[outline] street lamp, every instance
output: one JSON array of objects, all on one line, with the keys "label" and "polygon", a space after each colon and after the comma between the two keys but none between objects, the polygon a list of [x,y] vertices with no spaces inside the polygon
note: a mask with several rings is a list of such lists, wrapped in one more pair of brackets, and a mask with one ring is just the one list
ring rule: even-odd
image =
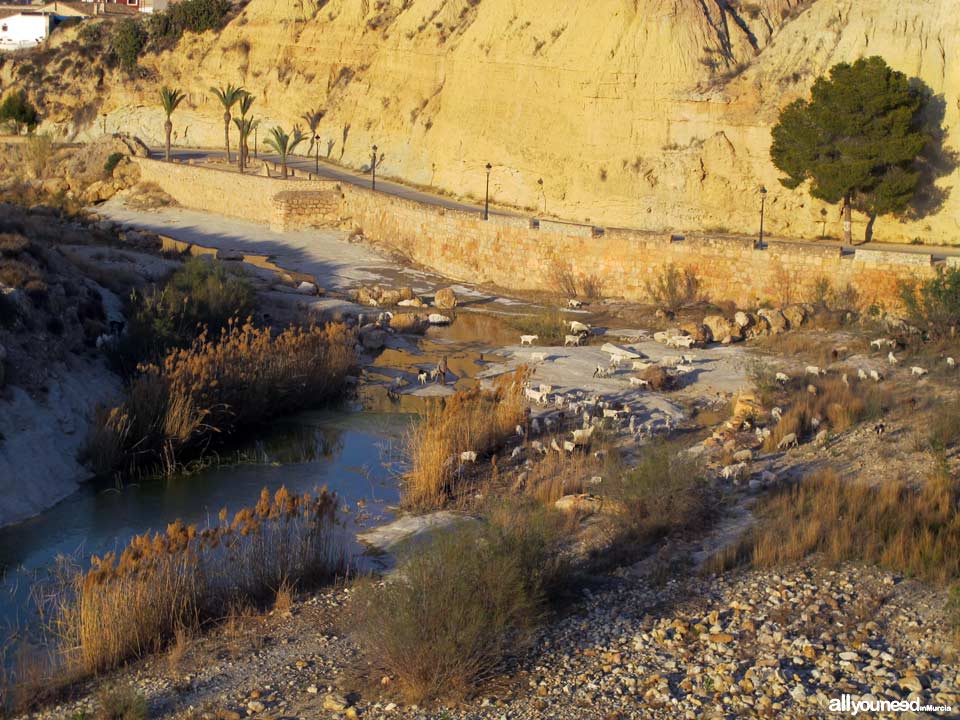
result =
[{"label": "street lamp", "polygon": [[372,160],[371,164],[372,180],[372,190],[376,192],[376,177],[377,155],[378,149],[377,145],[372,145]]},{"label": "street lamp", "polygon": [[107,133],[107,113],[103,113],[102,115],[103,123],[103,134],[106,135]]},{"label": "street lamp", "polygon": [[254,153],[254,157],[258,159],[258,125],[255,125],[254,130],[255,134]]},{"label": "street lamp", "polygon": [[319,177],[319,143],[320,137],[317,133],[314,137],[315,147],[315,172]]},{"label": "street lamp", "polygon": [[489,220],[489,195],[490,177],[490,173],[492,169],[492,165],[488,162],[486,165],[486,188],[485,195],[484,216],[484,220]]},{"label": "street lamp", "polygon": [[543,201],[543,213],[546,214],[546,200],[544,188],[544,181],[541,177],[537,182],[540,189]]},{"label": "street lamp", "polygon": [[758,249],[763,249],[764,225],[765,205],[765,201],[767,194],[767,189],[762,185],[760,189],[761,201],[760,227]]}]

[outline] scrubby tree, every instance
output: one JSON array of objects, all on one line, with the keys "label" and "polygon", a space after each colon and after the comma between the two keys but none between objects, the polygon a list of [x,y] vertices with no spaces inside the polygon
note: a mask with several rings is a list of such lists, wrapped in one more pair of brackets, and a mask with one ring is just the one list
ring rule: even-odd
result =
[{"label": "scrubby tree", "polygon": [[235,86],[228,83],[225,87],[211,87],[211,91],[213,92],[224,108],[224,113],[223,117],[224,123],[225,147],[227,162],[231,163],[230,138],[230,126],[233,106],[243,98],[247,93],[242,87]]},{"label": "scrubby tree", "polygon": [[164,86],[160,92],[161,104],[166,116],[166,120],[164,125],[165,133],[165,157],[168,162],[170,160],[171,152],[172,114],[186,96],[178,89],[174,89]]},{"label": "scrubby tree", "polygon": [[872,216],[904,213],[915,195],[921,180],[918,158],[931,139],[923,128],[921,117],[925,102],[922,92],[902,73],[892,70],[881,57],[871,57],[851,63],[842,63],[831,68],[829,76],[820,78],[813,85],[810,100],[798,99],[784,108],[774,129],[771,157],[775,166],[787,175],[780,182],[792,190],[809,180],[811,196],[831,203],[842,203],[845,242],[850,242],[852,210],[856,209]]},{"label": "scrubby tree", "polygon": [[903,282],[900,286],[900,297],[910,322],[924,331],[929,337],[937,339],[956,336],[960,327],[960,268],[939,269],[934,278],[921,283]]},{"label": "scrubby tree", "polygon": [[146,43],[146,33],[140,21],[132,18],[125,18],[115,25],[110,41],[110,47],[122,67],[128,71],[132,71],[137,65],[138,59]]},{"label": "scrubby tree", "polygon": [[300,128],[296,126],[291,134],[284,131],[278,126],[271,129],[269,136],[265,139],[265,144],[270,148],[277,152],[281,159],[282,175],[285,179],[287,176],[287,163],[288,155],[294,151],[296,147],[306,139],[306,137]]},{"label": "scrubby tree", "polygon": [[21,90],[9,94],[0,105],[0,122],[8,122],[13,124],[15,132],[19,136],[22,127],[26,127],[29,132],[39,123],[39,116],[36,109],[28,100],[25,92]]}]

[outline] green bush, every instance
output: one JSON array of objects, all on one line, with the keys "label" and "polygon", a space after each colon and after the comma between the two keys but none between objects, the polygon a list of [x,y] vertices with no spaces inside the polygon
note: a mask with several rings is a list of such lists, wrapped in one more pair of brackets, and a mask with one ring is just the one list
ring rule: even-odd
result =
[{"label": "green bush", "polygon": [[105,175],[110,176],[118,164],[123,159],[124,155],[119,152],[115,152],[108,157],[104,165],[104,171]]},{"label": "green bush", "polygon": [[244,318],[253,311],[255,298],[254,290],[245,278],[229,271],[221,262],[192,257],[171,276],[162,289],[154,288],[143,293],[135,293],[131,296],[128,327],[114,352],[114,358],[121,372],[131,373],[140,362],[157,360],[172,349],[189,347],[204,327],[211,337],[217,337],[231,318]]},{"label": "green bush", "polygon": [[146,41],[146,35],[141,21],[131,18],[126,18],[116,24],[110,39],[110,49],[123,69],[130,71],[135,68]]},{"label": "green bush", "polygon": [[917,284],[905,282],[900,285],[900,298],[906,310],[909,322],[923,330],[931,338],[941,338],[956,335],[960,325],[960,269],[959,268],[939,269],[936,276],[930,280]]},{"label": "green bush", "polygon": [[15,132],[19,135],[22,127],[31,130],[39,124],[40,119],[37,110],[28,100],[25,92],[22,90],[8,95],[0,105],[0,122],[8,122],[14,126]]},{"label": "green bush", "polygon": [[509,506],[490,515],[489,521],[442,532],[427,549],[417,548],[401,564],[395,577],[382,584],[369,582],[359,587],[352,604],[353,627],[369,671],[376,677],[386,675],[393,678],[404,701],[417,703],[432,699],[468,696],[478,683],[496,673],[506,657],[523,649],[543,614],[545,591],[562,579],[558,563],[547,559],[558,555],[552,547],[559,524],[525,506]]},{"label": "green bush", "polygon": [[184,0],[183,2],[172,4],[167,10],[153,14],[148,21],[149,36],[155,43],[176,42],[186,31],[199,33],[220,28],[231,7],[229,0]]}]

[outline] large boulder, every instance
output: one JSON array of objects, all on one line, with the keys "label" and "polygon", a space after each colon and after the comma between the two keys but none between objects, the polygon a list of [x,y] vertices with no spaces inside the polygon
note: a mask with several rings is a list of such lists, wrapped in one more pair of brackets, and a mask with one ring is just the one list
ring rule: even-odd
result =
[{"label": "large boulder", "polygon": [[458,300],[454,291],[450,288],[444,288],[437,291],[434,298],[434,306],[440,309],[451,309],[456,307],[458,303]]},{"label": "large boulder", "polygon": [[770,325],[766,318],[759,316],[751,316],[752,323],[746,330],[746,335],[748,338],[752,338],[764,336],[770,334]]},{"label": "large boulder", "polygon": [[737,311],[734,317],[734,321],[741,329],[748,328],[752,324],[752,320],[751,316],[746,313],[742,311]]},{"label": "large boulder", "polygon": [[686,335],[692,337],[695,345],[703,345],[712,341],[713,337],[710,328],[701,323],[693,322],[681,325],[680,328]]},{"label": "large boulder", "polygon": [[677,376],[669,372],[659,365],[654,365],[642,371],[639,376],[642,380],[646,381],[651,389],[658,391],[673,390],[678,386],[678,380]]},{"label": "large boulder", "polygon": [[370,324],[361,328],[359,332],[359,338],[363,349],[370,351],[376,351],[382,349],[385,344],[387,336],[386,332],[375,325]]},{"label": "large boulder", "polygon": [[789,326],[786,318],[783,313],[778,309],[761,309],[758,314],[767,320],[770,326],[770,333],[775,335],[786,331]]},{"label": "large boulder", "polygon": [[729,343],[735,340],[743,339],[740,327],[734,322],[720,315],[712,315],[704,318],[703,323],[710,331],[714,342]]},{"label": "large boulder", "polygon": [[795,329],[801,327],[808,317],[802,305],[791,305],[791,306],[784,308],[782,312],[788,322],[791,329]]}]

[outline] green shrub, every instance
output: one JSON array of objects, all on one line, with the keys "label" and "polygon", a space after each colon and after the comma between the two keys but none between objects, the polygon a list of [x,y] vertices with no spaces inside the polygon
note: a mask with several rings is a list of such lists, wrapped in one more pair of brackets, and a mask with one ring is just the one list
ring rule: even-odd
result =
[{"label": "green shrub", "polygon": [[172,349],[189,347],[204,327],[212,337],[216,337],[227,325],[230,319],[247,317],[254,309],[255,294],[249,282],[241,276],[231,272],[221,263],[200,258],[191,258],[169,278],[162,289],[154,289],[131,295],[128,327],[114,351],[113,358],[118,369],[126,373],[132,373],[140,362],[157,360]]},{"label": "green shrub", "polygon": [[131,18],[125,18],[115,25],[110,41],[110,49],[123,69],[130,71],[136,67],[140,55],[145,45],[146,37],[142,24],[139,20]]},{"label": "green shrub", "polygon": [[960,328],[960,268],[938,269],[936,277],[918,284],[905,282],[900,285],[900,297],[907,313],[908,320],[932,338],[955,336]]},{"label": "green shrub", "polygon": [[198,33],[221,28],[232,4],[227,0],[184,0],[183,2],[172,4],[167,10],[153,14],[148,21],[148,29],[151,40],[161,44],[175,42],[187,31]]},{"label": "green shrub", "polygon": [[110,176],[116,167],[123,158],[125,156],[121,153],[115,152],[108,157],[104,165],[104,171],[105,175]]},{"label": "green shrub", "polygon": [[472,524],[442,532],[427,549],[418,548],[402,562],[395,577],[380,585],[369,581],[357,590],[351,608],[354,631],[367,663],[365,672],[393,677],[405,702],[468,696],[479,682],[494,675],[506,657],[523,649],[543,614],[544,590],[561,577],[546,558],[551,557],[553,533],[558,526],[544,516],[528,524],[528,507],[513,506],[491,515],[489,522]]},{"label": "green shrub", "polygon": [[37,110],[28,100],[25,92],[22,90],[8,95],[0,105],[0,122],[8,122],[14,126],[15,132],[19,135],[22,127],[31,130],[39,124],[40,119]]}]

